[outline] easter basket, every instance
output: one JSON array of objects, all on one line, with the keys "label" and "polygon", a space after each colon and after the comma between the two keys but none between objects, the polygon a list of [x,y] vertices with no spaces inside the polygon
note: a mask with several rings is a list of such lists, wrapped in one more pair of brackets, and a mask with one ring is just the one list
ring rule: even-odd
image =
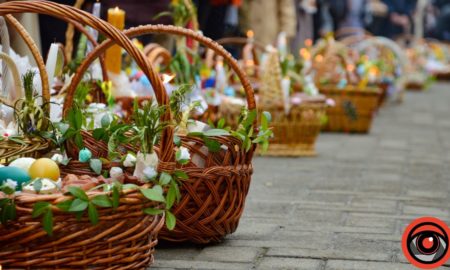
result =
[{"label": "easter basket", "polygon": [[[154,213],[158,209],[163,208],[165,204],[147,199],[146,193],[150,188],[150,184],[126,186],[127,180],[124,185],[116,183],[110,185],[110,190],[91,189],[85,192],[80,187],[68,185],[68,192],[45,194],[24,192],[20,193],[8,192],[0,193],[0,209],[2,213],[2,223],[0,227],[0,265],[6,269],[146,269],[154,260],[153,254],[157,243],[157,236],[164,224],[164,214]],[[94,27],[107,37],[115,40],[141,63],[147,64],[143,68],[155,84],[157,89],[163,89],[160,81],[146,61],[144,57],[124,34],[109,24],[84,11],[52,2],[40,1],[14,1],[0,4],[0,15],[6,16],[19,13],[37,13],[56,17],[63,20],[72,20]],[[167,104],[168,98],[160,91],[159,101]],[[161,160],[162,165],[174,155],[163,154]],[[163,142],[160,149],[172,151]],[[152,214],[147,213],[149,208],[153,210]],[[66,99],[71,99],[69,93]]]},{"label": "easter basket", "polygon": [[[178,165],[174,162],[164,162],[160,165],[172,172],[178,166],[188,175],[188,179],[184,180],[180,186],[181,198],[172,208],[177,220],[175,228],[171,231],[165,230],[161,231],[159,238],[167,241],[178,242],[188,241],[201,244],[221,241],[225,236],[234,232],[237,227],[245,205],[245,199],[249,189],[253,169],[252,161],[254,145],[246,152],[240,139],[230,136],[217,136],[213,138],[221,144],[221,152],[210,152],[205,145],[205,141],[201,138],[177,134],[181,140],[181,144],[189,150],[192,160],[186,165]],[[145,25],[123,31],[127,36],[132,37],[150,34],[162,34],[179,35],[188,37],[210,48],[223,57],[239,78],[247,94],[248,109],[252,110],[256,108],[253,91],[249,81],[230,54],[214,41],[200,34],[190,30],[173,26],[159,25]],[[73,81],[79,81],[82,73],[86,70],[96,56],[101,55],[114,41],[110,40],[99,45],[79,68],[78,76]],[[164,156],[173,157],[175,153],[167,151],[160,145],[158,152],[160,157]],[[166,129],[169,133],[162,137],[168,143],[172,143],[173,129]]]},{"label": "easter basket", "polygon": [[337,58],[341,67],[342,67],[345,78],[350,84],[342,86],[337,83],[324,84],[318,83],[320,93],[335,101],[335,106],[328,107],[327,112],[328,120],[323,128],[324,131],[339,132],[362,133],[369,133],[373,117],[377,111],[380,100],[381,90],[376,87],[361,86],[352,84],[356,83],[357,77],[353,77],[347,61],[347,49],[338,43],[332,44],[326,48],[320,49],[315,53],[323,53],[323,60],[315,66],[316,70],[316,80],[325,77],[327,72],[330,72],[329,67],[332,66],[334,71],[335,65],[329,65]]},{"label": "easter basket", "polygon": [[[10,137],[7,130],[4,134],[0,134],[0,164],[5,164],[16,158],[23,157],[39,157],[51,150],[51,141],[38,134],[18,134]],[[50,99],[50,95],[48,79],[44,62],[35,43],[16,19],[11,15],[6,15],[4,18],[12,28],[18,32],[29,48],[36,62],[41,75],[42,91],[41,99],[43,104],[41,112],[41,119],[43,119],[40,129],[44,130],[48,124],[50,112],[50,108],[49,103]],[[11,73],[14,83],[13,91],[20,96],[24,96],[22,82],[19,73],[13,59],[7,53],[1,53],[1,59],[4,64]],[[16,111],[15,107],[20,102],[10,100],[10,96],[0,99],[0,106],[6,106],[13,109],[11,111]],[[26,123],[17,123],[17,113],[13,112],[14,115],[11,123],[26,125]],[[7,115],[2,115],[0,120],[6,121]],[[17,132],[18,127],[10,132]],[[4,46],[9,48],[9,44],[3,44]],[[38,127],[33,125],[33,129]],[[7,32],[7,29],[2,30]],[[6,123],[4,122],[5,127],[6,129]],[[10,42],[4,41],[1,42]]]}]

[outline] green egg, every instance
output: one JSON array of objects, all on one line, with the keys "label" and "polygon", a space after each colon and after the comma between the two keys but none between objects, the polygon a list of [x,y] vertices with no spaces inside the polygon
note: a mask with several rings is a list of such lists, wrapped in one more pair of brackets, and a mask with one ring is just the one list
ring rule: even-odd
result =
[{"label": "green egg", "polygon": [[0,184],[1,184],[8,179],[10,179],[17,182],[18,184],[16,190],[21,190],[22,188],[22,184],[29,182],[31,179],[28,173],[22,169],[15,167],[1,167],[0,170]]}]

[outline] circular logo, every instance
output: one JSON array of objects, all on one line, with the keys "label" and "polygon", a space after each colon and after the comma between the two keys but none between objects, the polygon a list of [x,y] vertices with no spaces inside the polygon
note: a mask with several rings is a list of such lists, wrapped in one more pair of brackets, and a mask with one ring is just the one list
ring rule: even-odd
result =
[{"label": "circular logo", "polygon": [[448,248],[450,231],[446,224],[442,221],[436,218],[430,217],[424,217],[415,220],[408,226],[403,234],[402,241],[402,249],[405,256],[411,264],[419,268],[426,269],[431,269],[436,268],[444,264],[450,258],[449,246]]}]

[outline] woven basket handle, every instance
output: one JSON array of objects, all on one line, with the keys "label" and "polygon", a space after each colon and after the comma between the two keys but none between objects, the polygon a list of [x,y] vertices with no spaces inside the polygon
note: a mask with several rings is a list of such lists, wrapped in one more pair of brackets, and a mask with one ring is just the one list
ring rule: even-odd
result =
[{"label": "woven basket handle", "polygon": [[[24,91],[23,90],[22,84],[19,72],[17,67],[14,61],[8,54],[1,52],[0,53],[0,59],[4,62],[11,73],[13,80],[16,93],[20,93],[20,95],[23,95]],[[13,103],[8,100],[1,100],[1,102],[8,105],[9,106],[13,107],[14,105]]]},{"label": "woven basket handle", "polygon": [[[227,63],[229,65],[239,78],[246,93],[247,103],[250,110],[255,109],[256,106],[253,89],[248,79],[234,58],[221,46],[212,40],[198,33],[188,29],[167,25],[145,25],[125,30],[124,33],[130,38],[143,35],[159,33],[160,34],[168,34],[185,36],[193,39],[213,50],[218,54],[222,56]],[[94,49],[87,57],[79,67],[77,74],[73,79],[72,83],[75,84],[81,79],[81,74],[83,74],[94,60],[97,57],[101,54],[108,48],[114,44],[115,40],[107,40]],[[158,95],[157,91],[165,91],[163,87],[155,89],[155,94]],[[74,92],[74,89],[70,90]]]},{"label": "woven basket handle", "polygon": [[167,65],[169,65],[170,62],[172,57],[169,51],[163,47],[156,43],[151,43],[145,46],[143,51],[144,53],[147,57],[150,63],[155,64],[158,59],[162,59],[162,64]]},{"label": "woven basket handle", "polygon": [[[97,30],[108,38],[113,40],[126,50],[141,68],[152,84],[158,103],[164,105],[169,105],[169,100],[161,80],[158,75],[149,64],[145,57],[122,32],[108,23],[96,17],[89,13],[70,6],[63,5],[48,1],[40,0],[31,0],[26,2],[20,1],[7,2],[0,4],[0,15],[19,13],[37,13],[56,17],[65,20],[72,20],[91,27]],[[160,170],[169,170],[175,168],[173,149],[173,127],[168,126],[164,131],[161,141],[161,154],[160,156],[161,162]],[[64,103],[63,112],[65,115],[73,102],[76,84],[80,82],[83,73],[76,73],[70,87]],[[170,110],[167,110],[160,120],[165,121],[170,121]]]}]

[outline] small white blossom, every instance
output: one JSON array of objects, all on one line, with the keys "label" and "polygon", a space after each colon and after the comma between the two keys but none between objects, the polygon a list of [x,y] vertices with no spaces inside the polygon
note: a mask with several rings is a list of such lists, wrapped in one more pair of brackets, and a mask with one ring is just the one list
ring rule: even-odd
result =
[{"label": "small white blossom", "polygon": [[189,150],[185,147],[181,146],[177,152],[180,154],[177,154],[177,161],[184,160],[188,160],[190,159],[190,155]]},{"label": "small white blossom", "polygon": [[13,190],[15,190],[17,186],[18,185],[16,181],[14,181],[11,179],[7,179],[5,183],[4,181],[4,185],[8,187]]},{"label": "small white blossom", "polygon": [[136,162],[136,158],[135,156],[131,154],[127,154],[127,155],[124,161],[123,160],[123,165],[126,167],[131,167],[135,166]]},{"label": "small white blossom", "polygon": [[61,164],[63,162],[64,158],[61,154],[55,154],[50,158],[58,164]]},{"label": "small white blossom", "polygon": [[326,104],[331,107],[334,107],[336,104],[334,100],[329,98],[326,99]]},{"label": "small white blossom", "polygon": [[157,174],[156,170],[152,167],[146,167],[143,171],[143,173],[145,177],[145,178],[149,180],[154,178],[158,175]]},{"label": "small white blossom", "polygon": [[116,181],[120,181],[123,180],[123,176],[124,176],[123,170],[119,167],[112,167],[110,170],[110,175],[112,179]]}]

